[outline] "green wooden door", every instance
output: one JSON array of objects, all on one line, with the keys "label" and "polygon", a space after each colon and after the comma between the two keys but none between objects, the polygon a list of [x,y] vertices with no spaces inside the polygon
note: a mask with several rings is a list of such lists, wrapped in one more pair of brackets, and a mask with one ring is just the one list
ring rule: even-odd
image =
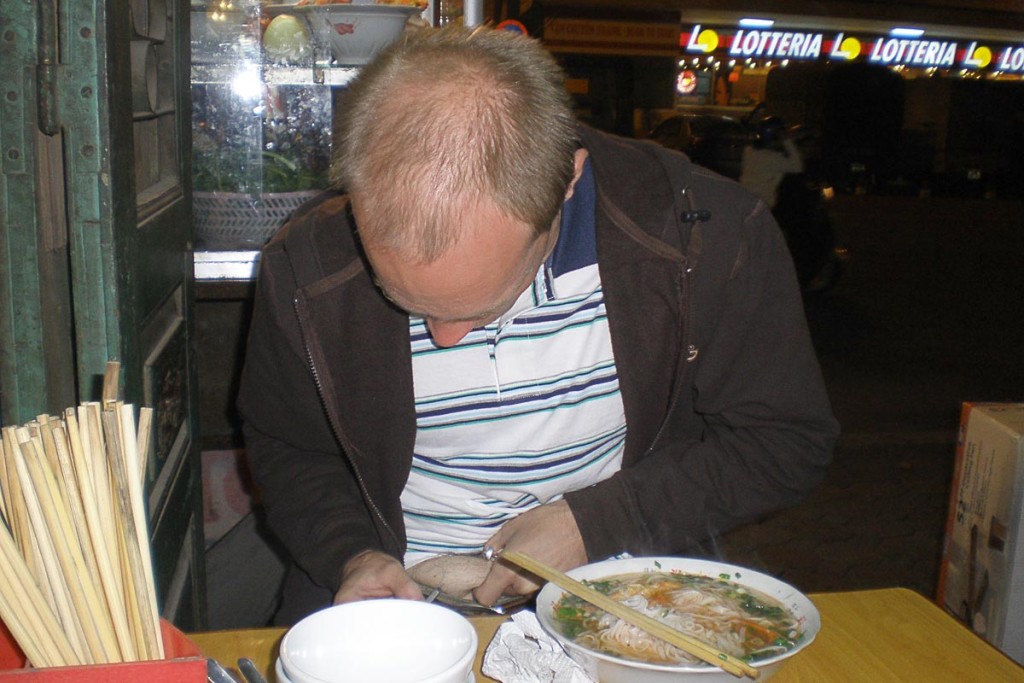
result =
[{"label": "green wooden door", "polygon": [[195,364],[192,340],[193,274],[190,162],[188,3],[183,0],[4,0],[0,5],[0,360],[0,419],[8,425],[24,423],[41,413],[56,413],[69,406],[98,398],[106,360],[120,360],[123,396],[127,402],[155,409],[154,452],[146,478],[157,587],[163,615],[184,628],[199,628],[205,622]]}]

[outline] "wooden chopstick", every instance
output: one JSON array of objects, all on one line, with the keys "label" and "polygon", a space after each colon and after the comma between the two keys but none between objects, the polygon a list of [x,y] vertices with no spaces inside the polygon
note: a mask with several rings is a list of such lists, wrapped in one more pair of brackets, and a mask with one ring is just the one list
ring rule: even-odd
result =
[{"label": "wooden chopstick", "polygon": [[152,435],[152,429],[153,409],[148,407],[142,406],[140,409],[136,441],[136,448],[138,455],[138,461],[139,475],[144,482],[148,466],[150,446]]},{"label": "wooden chopstick", "polygon": [[[1,432],[3,436],[1,447],[7,475],[6,483],[8,522],[14,539],[24,556],[31,558],[31,540],[31,534],[24,497],[15,464],[15,451],[18,445],[14,427],[3,427]],[[34,570],[38,569],[34,561],[30,559],[30,568]]]},{"label": "wooden chopstick", "polygon": [[22,646],[24,652],[35,666],[58,666],[82,663],[32,575],[15,542],[5,529],[0,529],[0,580],[3,586],[2,595],[3,601],[0,606],[5,624],[13,630],[21,625],[30,639],[27,644]]},{"label": "wooden chopstick", "polygon": [[97,503],[91,461],[85,451],[74,409],[68,409],[65,414],[70,449],[74,467],[77,474],[81,493],[88,541],[95,559],[100,579],[99,584],[114,629],[123,662],[138,660],[137,650],[132,639],[119,579],[115,573],[116,559],[111,557],[111,549],[105,545],[99,507]]},{"label": "wooden chopstick", "polygon": [[684,651],[737,677],[744,676],[757,680],[761,672],[749,664],[664,624],[607,596],[559,571],[517,551],[504,551],[497,557],[520,567],[611,614],[632,624]]},{"label": "wooden chopstick", "polygon": [[8,501],[10,488],[7,472],[6,459],[3,455],[3,446],[2,431],[0,431],[0,515],[8,526],[12,525],[10,509],[8,505]]},{"label": "wooden chopstick", "polygon": [[159,612],[155,591],[155,582],[152,568],[153,560],[149,541],[143,490],[144,477],[140,466],[135,423],[132,406],[119,403],[120,421],[122,432],[121,451],[124,458],[125,474],[128,494],[133,516],[134,530],[142,562],[143,576],[142,591],[148,603],[148,610],[151,622],[150,627],[147,631],[151,639],[152,655],[154,659],[164,659],[163,645],[160,633]]},{"label": "wooden chopstick", "polygon": [[107,409],[102,412],[102,421],[112,481],[117,527],[120,532],[120,546],[124,552],[123,565],[124,569],[125,597],[131,607],[129,616],[131,626],[141,644],[139,654],[144,659],[160,659],[162,651],[159,629],[159,616],[153,612],[156,600],[151,600],[149,594],[150,586],[147,577],[137,524],[144,524],[144,520],[138,520],[134,512],[136,508],[131,501],[129,478],[123,456],[119,417],[115,410]]},{"label": "wooden chopstick", "polygon": [[133,408],[117,399],[118,363],[107,364],[102,402],[90,402],[66,409],[62,416],[39,415],[21,427],[0,427],[0,615],[34,667],[41,667],[161,659],[164,655],[144,497],[145,476],[153,432],[152,409],[142,408],[137,429]]},{"label": "wooden chopstick", "polygon": [[20,448],[45,522],[45,529],[52,542],[60,573],[68,594],[76,623],[82,625],[83,645],[87,648],[89,661],[96,663],[116,662],[119,657],[112,628],[104,617],[104,611],[95,585],[92,581],[72,520],[46,456],[39,451],[38,445],[29,437],[26,429],[19,429]]},{"label": "wooden chopstick", "polygon": [[78,661],[82,663],[93,663],[85,646],[85,637],[71,605],[70,591],[61,570],[54,542],[47,529],[39,497],[29,473],[28,464],[19,443],[19,449],[15,454],[15,465],[22,488],[26,510],[32,534],[41,556],[41,583],[44,577],[54,601],[54,611],[59,621],[64,628]]},{"label": "wooden chopstick", "polygon": [[102,388],[102,401],[104,408],[117,401],[119,394],[120,366],[120,361],[106,361],[104,377]]}]

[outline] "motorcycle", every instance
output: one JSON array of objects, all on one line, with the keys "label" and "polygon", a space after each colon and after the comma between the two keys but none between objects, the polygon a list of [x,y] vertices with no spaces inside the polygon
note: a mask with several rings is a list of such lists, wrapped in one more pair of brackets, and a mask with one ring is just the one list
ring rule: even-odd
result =
[{"label": "motorcycle", "polygon": [[[820,146],[817,131],[810,126],[796,125],[784,132],[794,140],[804,160],[804,172],[786,175],[780,184],[773,213],[784,234],[793,259],[802,291],[808,294],[828,291],[834,287],[842,275],[849,257],[847,250],[836,244],[835,234],[826,205],[835,192],[820,170]],[[765,123],[779,121],[769,115],[762,104],[740,120],[708,114],[689,114],[675,115],[664,120],[648,136],[663,145],[686,153],[694,162],[735,180],[740,179],[743,148],[765,134]]]},{"label": "motorcycle", "polygon": [[842,275],[849,257],[847,250],[837,245],[835,233],[827,208],[827,203],[834,195],[831,185],[805,172],[785,176],[779,187],[777,200],[773,213],[782,231],[793,260],[801,290],[807,293],[818,293],[828,291],[834,287]]},{"label": "motorcycle", "polygon": [[826,292],[834,287],[842,276],[849,258],[848,250],[838,244],[828,205],[835,195],[834,189],[823,171],[820,140],[816,130],[811,126],[797,125],[788,128],[784,133],[794,142],[803,159],[803,172],[785,175],[779,185],[773,213],[784,235],[792,257],[802,291],[806,294]]}]

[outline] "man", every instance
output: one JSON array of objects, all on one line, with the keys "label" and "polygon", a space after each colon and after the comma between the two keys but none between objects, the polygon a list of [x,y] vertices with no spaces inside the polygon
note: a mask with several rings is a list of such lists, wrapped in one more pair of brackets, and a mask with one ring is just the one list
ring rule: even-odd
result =
[{"label": "man", "polygon": [[[287,623],[333,602],[385,596],[420,597],[405,567],[438,554],[516,549],[563,570],[615,554],[683,553],[708,536],[797,500],[823,476],[837,432],[808,335],[787,249],[765,206],[739,187],[654,144],[618,139],[573,123],[561,70],[537,42],[502,31],[425,28],[393,45],[362,72],[341,104],[344,118],[336,163],[344,191],[302,211],[264,250],[240,398],[250,462],[273,528],[293,556],[278,622]],[[536,578],[496,562],[473,594],[482,603],[537,590]]]},{"label": "man", "polygon": [[798,174],[804,172],[804,163],[800,150],[789,136],[781,119],[770,116],[758,122],[758,131],[754,142],[744,146],[739,183],[764,200],[770,208],[774,209],[778,202],[779,188],[786,174]]}]

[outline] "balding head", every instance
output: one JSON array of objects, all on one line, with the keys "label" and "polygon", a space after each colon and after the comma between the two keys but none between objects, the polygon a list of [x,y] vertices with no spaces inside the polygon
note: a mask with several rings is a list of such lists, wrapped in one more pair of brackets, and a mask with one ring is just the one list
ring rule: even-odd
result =
[{"label": "balding head", "polygon": [[504,31],[453,28],[416,30],[390,47],[362,71],[341,103],[343,123],[335,166],[338,181],[360,204],[362,237],[421,261],[434,260],[460,238],[464,212],[488,203],[540,232],[549,229],[561,206],[574,172],[575,130],[562,70],[536,41]]}]

